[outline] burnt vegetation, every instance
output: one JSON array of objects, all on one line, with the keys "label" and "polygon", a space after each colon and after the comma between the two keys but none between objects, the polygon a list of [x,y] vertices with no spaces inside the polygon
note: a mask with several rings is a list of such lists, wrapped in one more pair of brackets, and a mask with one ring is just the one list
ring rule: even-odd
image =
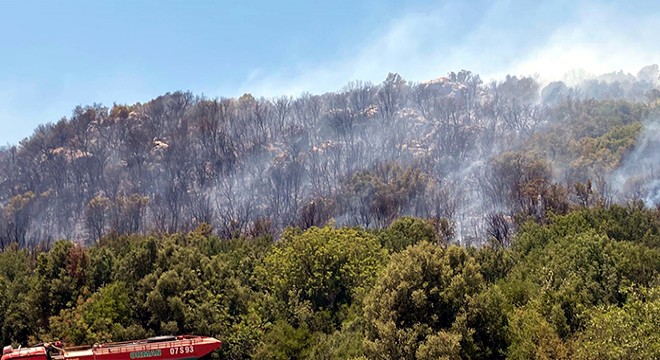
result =
[{"label": "burnt vegetation", "polygon": [[354,82],[335,93],[256,99],[248,93],[237,99],[210,99],[183,92],[169,93],[143,104],[77,107],[69,118],[37,127],[32,136],[0,150],[0,207],[0,248],[16,242],[23,248],[64,238],[92,244],[108,234],[188,232],[203,223],[210,224],[221,237],[243,235],[268,222],[268,230],[276,234],[288,226],[321,226],[332,220],[339,225],[382,228],[403,215],[450,221],[456,228],[452,241],[479,245],[490,233],[503,242],[513,225],[506,220],[521,216],[543,220],[547,213],[565,214],[570,208],[640,199],[655,206],[652,179],[658,164],[646,168],[643,174],[623,174],[624,182],[611,177],[634,148],[647,120],[655,118],[657,111],[658,66],[648,66],[634,76],[616,72],[570,86],[556,81],[542,88],[534,78],[512,76],[485,84],[478,75],[465,70],[423,83],[409,83],[396,74],[389,74],[382,84]]}]

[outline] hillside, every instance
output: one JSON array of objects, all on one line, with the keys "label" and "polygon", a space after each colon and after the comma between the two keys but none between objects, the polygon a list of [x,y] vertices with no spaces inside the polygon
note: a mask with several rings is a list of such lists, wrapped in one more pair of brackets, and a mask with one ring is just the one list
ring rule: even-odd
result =
[{"label": "hillside", "polygon": [[17,242],[22,248],[66,238],[91,245],[106,235],[186,232],[207,223],[223,238],[269,234],[277,236],[288,226],[308,227],[332,224],[380,229],[404,214],[447,223],[448,241],[464,244],[483,244],[492,236],[507,243],[518,221],[531,218],[541,222],[549,213],[564,214],[577,207],[641,200],[653,208],[659,201],[658,164],[658,66],[647,66],[637,74],[612,73],[567,84],[558,81],[542,86],[533,78],[511,76],[485,84],[478,75],[465,70],[423,83],[409,83],[396,74],[389,74],[382,84],[354,82],[334,93],[258,100],[248,93],[238,98],[209,99],[182,92],[169,93],[143,104],[77,106],[70,117],[38,127],[32,136],[11,147],[0,149],[0,202],[0,249]]}]

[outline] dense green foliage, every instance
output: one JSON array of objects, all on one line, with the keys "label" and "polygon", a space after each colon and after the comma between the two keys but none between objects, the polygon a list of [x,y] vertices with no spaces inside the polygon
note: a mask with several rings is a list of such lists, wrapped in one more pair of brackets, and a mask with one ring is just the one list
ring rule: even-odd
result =
[{"label": "dense green foliage", "polygon": [[585,208],[562,215],[551,215],[542,222],[525,222],[507,248],[494,241],[492,246],[469,248],[446,244],[434,221],[402,217],[385,229],[376,231],[354,228],[314,227],[304,230],[290,227],[277,242],[268,236],[226,239],[217,237],[205,224],[190,233],[153,236],[109,235],[96,245],[88,248],[60,240],[49,249],[22,250],[12,245],[0,253],[0,337],[3,344],[23,344],[58,338],[72,344],[122,340],[169,333],[209,334],[223,340],[223,348],[212,356],[224,359],[532,359],[569,358],[587,359],[652,358],[658,354],[660,327],[660,211],[635,205]]}]

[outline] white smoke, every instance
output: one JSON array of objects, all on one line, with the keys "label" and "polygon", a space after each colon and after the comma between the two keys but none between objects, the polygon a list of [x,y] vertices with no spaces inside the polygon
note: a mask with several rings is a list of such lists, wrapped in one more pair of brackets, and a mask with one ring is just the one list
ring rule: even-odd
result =
[{"label": "white smoke", "polygon": [[634,150],[624,158],[620,167],[611,174],[610,181],[617,194],[617,201],[642,200],[648,206],[656,206],[660,204],[660,118],[647,121],[644,125],[644,129],[637,140],[636,145]]},{"label": "white smoke", "polygon": [[596,74],[619,70],[634,73],[643,66],[657,62],[660,56],[655,35],[660,31],[660,13],[656,11],[639,11],[645,7],[633,1],[622,4],[586,1],[566,1],[538,2],[500,0],[484,3],[445,1],[421,10],[414,9],[392,18],[387,26],[374,30],[372,34],[358,34],[339,51],[340,55],[320,63],[293,63],[290,67],[271,71],[257,68],[247,77],[237,93],[250,92],[257,95],[270,96],[285,94],[297,95],[305,91],[320,93],[334,90],[355,79],[378,83],[390,72],[397,72],[406,79],[416,82],[424,81],[452,71],[467,69],[479,74],[485,80],[503,78],[506,74],[529,75],[538,74],[542,83],[563,79],[566,73],[584,72]]}]

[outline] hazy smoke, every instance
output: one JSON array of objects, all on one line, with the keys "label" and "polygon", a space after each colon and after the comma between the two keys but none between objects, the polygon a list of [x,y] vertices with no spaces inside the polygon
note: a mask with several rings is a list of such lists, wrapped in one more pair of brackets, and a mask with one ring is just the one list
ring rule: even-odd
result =
[{"label": "hazy smoke", "polygon": [[481,75],[484,80],[502,78],[507,74],[538,75],[543,82],[562,79],[565,73],[575,70],[587,74],[598,74],[620,69],[632,73],[647,64],[656,62],[660,55],[654,34],[659,31],[660,13],[648,8],[657,6],[646,3],[641,5],[578,1],[527,2],[516,0],[479,2],[443,1],[420,10],[413,9],[394,18],[383,27],[357,37],[344,45],[338,57],[325,62],[310,64],[302,62],[280,70],[256,69],[247,77],[235,95],[245,92],[267,96],[286,94],[297,95],[305,91],[320,93],[333,90],[354,79],[376,82],[386,73],[395,71],[408,80],[424,81],[455,69],[469,69]]},{"label": "hazy smoke", "polygon": [[660,204],[660,118],[647,121],[644,125],[644,129],[637,141],[635,149],[628,155],[624,159],[621,165],[611,176],[611,183],[617,194],[617,201],[643,200],[647,206],[656,206]]}]

